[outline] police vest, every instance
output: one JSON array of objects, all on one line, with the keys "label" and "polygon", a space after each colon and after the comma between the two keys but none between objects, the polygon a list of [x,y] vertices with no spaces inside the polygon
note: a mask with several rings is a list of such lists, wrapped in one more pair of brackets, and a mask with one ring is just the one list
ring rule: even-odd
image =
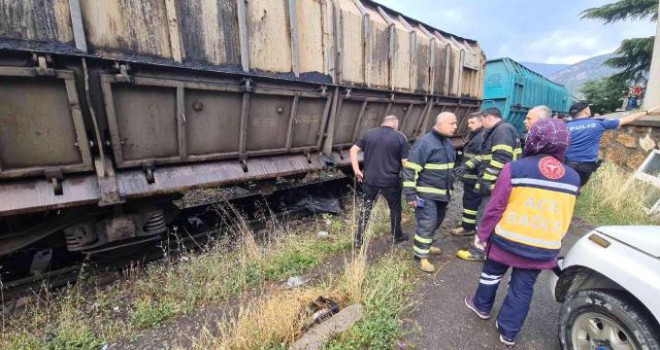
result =
[{"label": "police vest", "polygon": [[579,176],[575,170],[564,165],[554,157],[546,155],[539,155],[511,162],[511,191],[507,207],[496,227],[492,242],[503,249],[511,253],[535,260],[546,261],[553,259],[558,254],[561,247],[561,240],[566,233],[570,224],[580,183]]}]

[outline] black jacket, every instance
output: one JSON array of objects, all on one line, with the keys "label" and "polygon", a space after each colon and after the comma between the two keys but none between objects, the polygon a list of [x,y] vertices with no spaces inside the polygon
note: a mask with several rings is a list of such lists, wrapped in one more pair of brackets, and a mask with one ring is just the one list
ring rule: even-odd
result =
[{"label": "black jacket", "polygon": [[[482,127],[470,132],[468,135],[468,139],[466,143],[463,148],[463,154],[462,165],[481,154],[484,137],[485,133],[485,129]],[[463,177],[463,181],[473,183],[477,181],[478,175],[478,169],[474,168],[468,171]]]},{"label": "black jacket", "polygon": [[[485,131],[481,154],[473,159],[466,162],[466,166],[470,168],[478,169],[478,175],[480,182],[488,185],[492,189],[502,169],[507,162],[517,159],[522,155],[520,137],[516,129],[510,124],[500,121],[493,127]],[[478,183],[475,189],[479,190],[480,184]]]},{"label": "black jacket", "polygon": [[407,161],[403,169],[403,190],[406,197],[406,201],[413,201],[418,197],[448,202],[450,199],[450,192],[453,182],[453,169],[456,159],[455,150],[450,140],[434,130],[433,130],[415,142],[411,150]]}]

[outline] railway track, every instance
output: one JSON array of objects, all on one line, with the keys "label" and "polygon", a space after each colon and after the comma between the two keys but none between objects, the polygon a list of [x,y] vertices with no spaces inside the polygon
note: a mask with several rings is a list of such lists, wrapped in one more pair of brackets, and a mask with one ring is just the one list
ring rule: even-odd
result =
[{"label": "railway track", "polygon": [[[75,283],[83,270],[89,273],[101,275],[118,271],[137,264],[143,264],[163,258],[166,254],[170,256],[179,254],[183,251],[196,251],[208,246],[214,240],[233,235],[232,230],[239,223],[247,225],[256,232],[260,231],[270,222],[283,222],[289,220],[303,220],[321,212],[341,210],[340,200],[353,193],[352,180],[344,175],[331,179],[320,179],[302,184],[284,185],[266,195],[252,192],[246,195],[240,195],[220,201],[208,201],[180,208],[175,218],[168,226],[167,233],[135,242],[127,242],[124,247],[115,247],[111,250],[105,249],[83,255],[72,253],[74,258],[70,263],[40,274],[24,276],[2,282],[2,300],[8,301],[44,288],[53,289]],[[334,205],[327,208],[321,208],[330,204]]]}]

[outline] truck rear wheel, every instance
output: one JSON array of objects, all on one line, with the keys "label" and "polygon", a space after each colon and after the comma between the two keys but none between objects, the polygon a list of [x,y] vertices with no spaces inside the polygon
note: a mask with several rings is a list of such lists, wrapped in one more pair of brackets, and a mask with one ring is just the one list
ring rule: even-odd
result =
[{"label": "truck rear wheel", "polygon": [[577,293],[563,304],[560,317],[559,336],[563,349],[579,350],[588,349],[603,349],[660,350],[660,339],[658,339],[657,326],[638,306],[623,295],[594,290],[587,290]]}]

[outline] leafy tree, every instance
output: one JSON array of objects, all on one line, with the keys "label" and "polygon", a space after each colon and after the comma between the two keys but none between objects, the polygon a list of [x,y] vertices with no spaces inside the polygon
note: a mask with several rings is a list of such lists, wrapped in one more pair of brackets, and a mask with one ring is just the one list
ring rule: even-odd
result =
[{"label": "leafy tree", "polygon": [[594,81],[589,81],[585,83],[581,89],[581,92],[584,96],[586,100],[593,104],[591,108],[592,113],[606,114],[613,112],[618,108],[622,106],[622,100],[627,92],[627,85],[625,80],[614,77],[610,77]]},{"label": "leafy tree", "polygon": [[[606,60],[605,64],[615,68],[622,69],[621,73],[617,74],[617,79],[629,80],[635,79],[645,72],[650,71],[651,60],[654,43],[654,37],[648,38],[636,38],[623,40],[620,46],[615,52],[619,56]],[[582,12],[582,19],[598,19],[603,20],[605,24],[623,20],[640,20],[648,18],[652,21],[658,21],[658,0],[618,0],[618,1],[598,7],[590,8]]]}]

